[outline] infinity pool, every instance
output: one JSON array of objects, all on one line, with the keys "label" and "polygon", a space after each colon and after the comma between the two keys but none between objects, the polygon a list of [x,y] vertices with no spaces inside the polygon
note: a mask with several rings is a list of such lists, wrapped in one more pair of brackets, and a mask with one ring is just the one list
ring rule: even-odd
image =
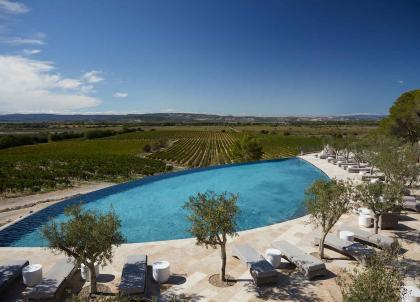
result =
[{"label": "infinity pool", "polygon": [[238,204],[240,208],[240,215],[238,221],[238,230],[245,230],[268,225],[284,221],[304,215],[304,191],[312,182],[318,179],[328,179],[324,173],[305,161],[297,158],[282,160],[278,160],[247,164],[231,165],[185,171],[151,177],[118,185],[73,198],[46,208],[14,224],[0,232],[0,246],[47,246],[40,233],[41,226],[50,218],[60,221],[64,220],[63,211],[65,207],[83,202],[85,208],[92,209],[109,210],[112,206],[122,221],[122,230],[128,242],[143,242],[185,238],[190,237],[186,231],[189,225],[185,218],[186,212],[181,208],[191,195],[208,190],[219,192],[228,191],[239,195]]}]

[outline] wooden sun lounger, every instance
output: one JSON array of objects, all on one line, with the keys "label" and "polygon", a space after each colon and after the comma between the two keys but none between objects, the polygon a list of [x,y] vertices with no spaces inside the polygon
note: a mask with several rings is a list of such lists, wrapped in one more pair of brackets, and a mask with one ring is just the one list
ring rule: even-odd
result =
[{"label": "wooden sun lounger", "polygon": [[70,262],[66,259],[61,259],[55,263],[55,264],[42,279],[41,283],[32,288],[27,294],[28,300],[48,300],[57,301],[63,290],[65,281],[69,279],[76,270],[76,268],[73,262]]},{"label": "wooden sun lounger", "polygon": [[121,276],[121,281],[119,286],[119,290],[122,295],[144,295],[146,291],[147,277],[147,255],[131,255],[133,256],[128,256],[124,265]]},{"label": "wooden sun lounger", "polygon": [[[327,234],[324,244],[325,246],[340,253],[356,260],[362,264],[366,265],[373,252],[373,248],[369,247],[357,242],[352,242],[345,240],[339,238],[332,234]],[[318,246],[320,238],[320,233],[315,233],[313,239],[314,237],[314,243]]]},{"label": "wooden sun lounger", "polygon": [[358,173],[362,171],[366,171],[368,172],[372,170],[372,168],[370,167],[348,167],[348,169],[347,169],[349,173]]},{"label": "wooden sun lounger", "polygon": [[367,174],[362,176],[362,180],[369,180],[374,179],[385,180],[385,175],[381,174]]},{"label": "wooden sun lounger", "polygon": [[344,231],[349,231],[353,233],[354,235],[354,239],[360,242],[365,243],[371,244],[382,249],[386,249],[395,247],[398,243],[397,240],[391,237],[386,236],[379,234],[375,234],[358,228],[345,225],[342,225],[337,228],[337,232]]},{"label": "wooden sun lounger", "polygon": [[278,274],[274,267],[262,256],[253,248],[246,244],[234,244],[232,247],[232,255],[239,259],[243,262],[250,268],[250,272],[255,284],[258,286],[264,284],[273,283],[277,283],[278,279]]},{"label": "wooden sun lounger", "polygon": [[13,260],[15,261],[11,261],[4,263],[0,264],[0,292],[1,292],[7,288],[11,283],[19,277],[20,277],[22,273],[22,269],[30,263],[26,260]]},{"label": "wooden sun lounger", "polygon": [[311,255],[307,254],[295,246],[286,241],[282,240],[283,241],[276,241],[271,244],[273,247],[281,251],[281,256],[288,261],[296,265],[304,274],[308,279],[310,279],[317,276],[326,275],[327,272],[325,264],[320,260]]}]

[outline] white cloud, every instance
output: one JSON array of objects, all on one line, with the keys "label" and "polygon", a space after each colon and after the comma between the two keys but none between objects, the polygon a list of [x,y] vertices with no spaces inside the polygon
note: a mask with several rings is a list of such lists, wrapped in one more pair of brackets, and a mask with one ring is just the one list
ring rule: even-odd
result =
[{"label": "white cloud", "polygon": [[21,3],[13,1],[7,0],[0,0],[0,11],[1,11],[12,14],[21,14],[25,13],[29,11],[29,8],[25,5]]},{"label": "white cloud", "polygon": [[25,55],[32,55],[37,54],[41,52],[41,50],[37,49],[25,49],[21,52]]},{"label": "white cloud", "polygon": [[96,106],[100,103],[99,99],[86,94],[85,87],[90,86],[82,75],[80,79],[64,78],[59,74],[54,72],[55,67],[53,63],[44,61],[35,60],[19,56],[0,56],[0,112],[67,112]]},{"label": "white cloud", "polygon": [[92,83],[97,83],[102,81],[105,79],[101,76],[102,74],[102,72],[94,70],[87,72],[83,75],[83,78],[87,81],[85,82]]},{"label": "white cloud", "polygon": [[36,38],[31,38],[13,37],[15,38],[11,38],[3,40],[0,42],[12,45],[18,45],[16,46],[23,45],[43,45],[46,43],[42,40],[44,39]]},{"label": "white cloud", "polygon": [[404,84],[404,81],[403,80],[399,80],[398,83],[400,84]]},{"label": "white cloud", "polygon": [[124,98],[128,97],[128,93],[124,92],[115,92],[113,95],[113,97],[118,98]]}]

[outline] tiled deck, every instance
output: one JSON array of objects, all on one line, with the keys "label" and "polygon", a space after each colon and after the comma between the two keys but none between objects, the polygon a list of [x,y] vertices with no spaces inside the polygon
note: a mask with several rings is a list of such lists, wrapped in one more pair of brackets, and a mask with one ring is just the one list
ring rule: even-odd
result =
[{"label": "tiled deck", "polygon": [[[249,272],[245,265],[238,260],[231,257],[229,244],[227,248],[228,252],[227,273],[238,281],[234,286],[223,288],[214,287],[207,281],[209,276],[218,272],[220,265],[220,251],[197,246],[194,239],[179,240],[147,243],[125,244],[116,249],[113,263],[102,269],[99,279],[110,288],[114,288],[118,284],[124,259],[127,255],[143,253],[148,255],[150,263],[162,259],[170,261],[172,273],[176,276],[169,285],[162,286],[160,290],[155,284],[151,290],[160,296],[163,302],[174,294],[180,297],[189,297],[191,301],[274,301],[278,300],[287,301],[340,301],[340,292],[334,277],[343,268],[349,267],[355,262],[335,253],[327,250],[326,255],[336,259],[326,263],[328,269],[331,273],[326,277],[309,281],[305,280],[300,273],[284,262],[280,271],[278,285],[257,288],[253,286]],[[313,252],[317,249],[311,245],[308,235],[313,229],[306,216],[297,219],[265,227],[242,232],[239,237],[233,238],[230,243],[244,242],[250,244],[262,253],[269,247],[271,242],[278,239],[288,240],[307,252]],[[407,283],[415,284],[415,268],[420,265],[419,215],[412,213],[405,216],[400,225],[400,230],[394,232],[382,231],[386,234],[397,235],[401,240],[403,247],[407,251],[404,255],[408,263],[412,264],[412,270],[407,273]],[[52,266],[53,260],[62,256],[52,254],[44,248],[0,248],[0,262],[10,259],[26,258],[32,263],[42,263],[45,272]],[[352,176],[340,168],[310,155],[302,157],[323,170],[328,176],[343,179]],[[355,224],[358,218],[353,214],[343,216],[339,223]],[[16,301],[15,297],[6,298],[0,297],[0,301]],[[11,292],[4,293],[10,296]]]}]

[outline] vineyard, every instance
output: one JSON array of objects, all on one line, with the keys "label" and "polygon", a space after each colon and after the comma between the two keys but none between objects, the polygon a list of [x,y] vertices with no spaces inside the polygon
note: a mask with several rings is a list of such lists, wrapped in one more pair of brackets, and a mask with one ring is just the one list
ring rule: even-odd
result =
[{"label": "vineyard", "polygon": [[[194,136],[190,130],[189,137],[171,137],[175,139],[169,147],[149,155],[149,158],[158,159],[184,166],[193,167],[202,167],[212,165],[224,164],[233,162],[231,151],[232,146],[237,138],[243,134],[231,132],[195,131]],[[310,151],[319,149],[321,143],[319,138],[284,137],[279,135],[264,135],[254,134],[258,141],[263,147],[264,152],[263,159],[270,159],[296,156],[300,150],[306,151]]]}]

